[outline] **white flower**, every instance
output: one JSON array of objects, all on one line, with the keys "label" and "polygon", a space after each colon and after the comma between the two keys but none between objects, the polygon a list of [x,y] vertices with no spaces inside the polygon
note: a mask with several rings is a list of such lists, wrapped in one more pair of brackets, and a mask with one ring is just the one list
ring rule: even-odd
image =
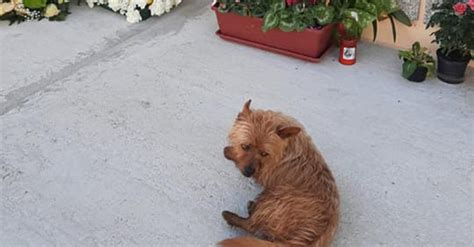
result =
[{"label": "white flower", "polygon": [[169,12],[174,5],[174,0],[165,0],[165,11],[168,12]]},{"label": "white flower", "polygon": [[120,0],[108,0],[108,7],[114,11],[116,12],[117,11],[121,9],[122,5],[122,1]]},{"label": "white flower", "polygon": [[127,17],[127,21],[131,23],[137,23],[141,21],[142,19],[142,18],[138,10],[133,10],[131,11],[127,11],[126,15]]},{"label": "white flower", "polygon": [[96,0],[86,0],[87,3],[90,8],[93,8],[94,7],[94,3],[98,1]]},{"label": "white flower", "polygon": [[175,6],[179,5],[182,1],[183,0],[175,0]]},{"label": "white flower", "polygon": [[152,4],[149,8],[151,12],[151,15],[155,15],[159,16],[163,14],[165,11],[165,5],[163,1],[164,0],[154,0]]},{"label": "white flower", "polygon": [[61,12],[60,11],[57,7],[56,5],[51,3],[47,5],[46,10],[44,14],[44,17],[48,17],[47,18],[56,16],[57,15]]},{"label": "white flower", "polygon": [[147,4],[147,0],[132,0],[132,4],[139,6],[142,10],[143,9],[145,8]]}]

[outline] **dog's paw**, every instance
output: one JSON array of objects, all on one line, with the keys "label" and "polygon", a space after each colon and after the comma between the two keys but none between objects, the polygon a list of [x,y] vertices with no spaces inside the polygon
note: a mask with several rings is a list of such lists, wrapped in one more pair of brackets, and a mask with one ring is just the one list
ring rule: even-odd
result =
[{"label": "dog's paw", "polygon": [[233,213],[229,211],[223,211],[222,214],[222,216],[227,223],[232,226],[235,226],[236,219],[240,218],[239,216],[234,213]]}]

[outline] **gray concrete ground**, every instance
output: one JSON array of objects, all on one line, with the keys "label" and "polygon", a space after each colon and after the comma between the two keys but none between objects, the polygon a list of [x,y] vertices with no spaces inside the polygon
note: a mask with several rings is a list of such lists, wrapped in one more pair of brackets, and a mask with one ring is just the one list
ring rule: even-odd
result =
[{"label": "gray concrete ground", "polygon": [[333,49],[320,64],[313,64],[222,41],[214,35],[216,23],[206,1],[187,1],[172,14],[135,25],[128,24],[122,17],[101,9],[73,8],[73,14],[63,24],[45,21],[11,26],[0,22],[1,58],[1,132],[0,183],[1,187],[0,246],[210,246],[219,240],[244,233],[227,227],[219,213],[225,209],[245,213],[245,203],[259,193],[259,188],[239,173],[221,154],[226,141],[226,133],[245,99],[253,98],[255,107],[277,109],[291,114],[303,122],[328,161],[337,179],[342,198],[342,221],[335,246],[473,246],[473,130],[474,82],[472,69],[466,83],[455,86],[444,84],[435,79],[419,84],[411,83],[401,78],[396,51],[367,44],[361,44],[358,64],[349,68],[336,62],[337,52]]}]

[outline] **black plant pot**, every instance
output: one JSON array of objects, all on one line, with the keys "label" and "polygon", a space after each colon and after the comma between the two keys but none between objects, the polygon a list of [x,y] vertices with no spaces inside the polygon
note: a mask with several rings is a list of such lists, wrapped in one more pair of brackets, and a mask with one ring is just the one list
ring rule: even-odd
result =
[{"label": "black plant pot", "polygon": [[439,48],[437,51],[438,63],[437,74],[439,79],[447,83],[452,84],[457,84],[462,83],[465,79],[465,75],[466,69],[471,57],[469,56],[459,59],[453,59],[443,54]]},{"label": "black plant pot", "polygon": [[425,67],[417,67],[417,68],[413,74],[408,78],[406,78],[410,81],[415,82],[421,82],[425,81],[425,80],[427,76],[428,69]]}]

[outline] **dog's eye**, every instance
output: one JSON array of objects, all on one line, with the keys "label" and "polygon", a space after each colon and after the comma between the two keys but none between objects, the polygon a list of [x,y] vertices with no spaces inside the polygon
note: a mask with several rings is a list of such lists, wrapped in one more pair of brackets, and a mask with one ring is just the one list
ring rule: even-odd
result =
[{"label": "dog's eye", "polygon": [[263,151],[259,154],[263,157],[269,156],[268,155],[268,153],[264,151]]},{"label": "dog's eye", "polygon": [[242,144],[241,147],[244,151],[249,151],[250,149],[250,145],[244,144]]}]

